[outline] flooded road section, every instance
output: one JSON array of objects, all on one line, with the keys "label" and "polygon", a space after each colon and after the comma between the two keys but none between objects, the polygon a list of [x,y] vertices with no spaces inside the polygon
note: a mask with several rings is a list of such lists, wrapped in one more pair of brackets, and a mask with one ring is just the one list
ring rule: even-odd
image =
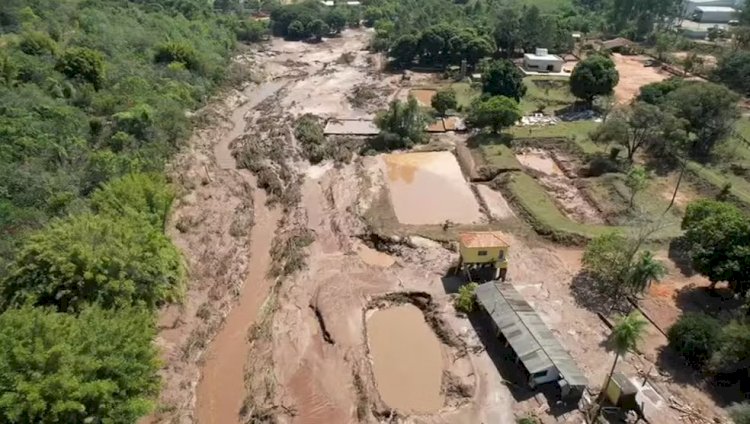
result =
[{"label": "flooded road section", "polygon": [[482,216],[479,205],[463,175],[456,159],[450,152],[425,152],[423,153],[387,154],[384,159],[387,167],[387,177],[391,200],[399,223],[415,225],[441,224],[448,220],[457,223],[471,223],[478,222]]},{"label": "flooded road section", "polygon": [[407,414],[413,413],[420,414],[435,412],[443,406],[444,398],[441,392],[442,375],[444,366],[441,345],[433,331],[425,321],[422,311],[411,303],[373,311],[367,320],[367,332],[372,361],[373,372],[378,389],[383,401],[390,407]]}]

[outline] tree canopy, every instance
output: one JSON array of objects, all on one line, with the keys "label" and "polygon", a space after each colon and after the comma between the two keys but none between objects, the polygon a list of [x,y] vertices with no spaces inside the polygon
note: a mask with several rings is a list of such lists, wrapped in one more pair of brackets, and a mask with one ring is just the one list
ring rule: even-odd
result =
[{"label": "tree canopy", "polygon": [[456,109],[457,105],[456,94],[454,90],[450,89],[446,89],[442,90],[439,90],[433,97],[431,101],[431,105],[440,115],[445,115],[446,111],[452,109]]},{"label": "tree canopy", "polygon": [[595,96],[608,95],[612,93],[619,80],[619,75],[612,60],[608,57],[598,54],[594,54],[579,62],[572,71],[570,78],[570,88],[573,95],[583,100],[591,105]]},{"label": "tree canopy", "polygon": [[526,93],[527,88],[523,81],[523,74],[510,60],[498,60],[490,63],[484,70],[482,80],[482,85],[483,93],[492,96],[503,96],[514,99],[518,102]]},{"label": "tree canopy", "polygon": [[706,276],[711,282],[712,287],[721,282],[727,282],[733,290],[741,294],[746,293],[750,288],[750,278],[746,271],[750,265],[750,219],[734,206],[730,204],[712,200],[704,199],[689,204],[682,222],[682,228],[685,232],[685,238],[688,244],[693,267],[700,273]]},{"label": "tree canopy", "polygon": [[378,141],[387,149],[393,149],[405,147],[410,147],[415,144],[422,143],[426,138],[424,130],[428,122],[428,118],[424,111],[421,110],[417,101],[412,95],[408,99],[405,103],[398,100],[391,101],[389,109],[377,115],[375,122],[380,130]]},{"label": "tree canopy", "polygon": [[467,119],[467,123],[474,127],[483,128],[490,127],[494,133],[497,133],[503,128],[514,125],[521,117],[521,113],[517,102],[510,98],[502,96],[495,96],[484,99],[478,99],[472,104]]},{"label": "tree canopy", "polygon": [[11,424],[32,423],[84,423],[89,422],[134,423],[153,408],[151,398],[157,394],[159,388],[157,348],[151,343],[155,334],[151,312],[132,309],[109,311],[96,308],[85,308],[77,316],[55,312],[50,309],[26,307],[4,311],[0,316],[0,421]]},{"label": "tree canopy", "polygon": [[129,305],[144,305],[152,308],[160,304],[181,299],[184,289],[184,271],[180,255],[163,233],[156,231],[145,221],[110,218],[100,215],[88,215],[84,214],[54,222],[27,240],[11,265],[9,274],[0,286],[5,306],[29,304],[56,306],[61,311],[77,311],[87,304],[97,304],[109,307],[119,307]]}]

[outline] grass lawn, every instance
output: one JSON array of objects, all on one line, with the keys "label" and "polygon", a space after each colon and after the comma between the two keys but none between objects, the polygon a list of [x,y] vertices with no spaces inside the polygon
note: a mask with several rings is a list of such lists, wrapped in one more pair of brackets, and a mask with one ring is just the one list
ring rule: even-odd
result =
[{"label": "grass lawn", "polygon": [[524,114],[529,114],[539,109],[540,106],[545,106],[544,111],[549,114],[555,111],[571,104],[575,101],[575,97],[569,91],[568,79],[563,77],[533,76],[524,78],[524,83],[527,88],[526,94],[521,100],[520,107]]},{"label": "grass lawn", "polygon": [[[536,231],[543,235],[550,236],[554,241],[580,243],[609,231],[633,232],[634,228],[626,225],[618,226],[579,223],[570,219],[562,213],[544,188],[540,186],[534,178],[522,172],[514,172],[511,176],[507,186],[513,197],[530,218],[530,222]],[[654,194],[647,191],[636,197],[636,203],[643,211],[646,216],[653,218],[660,216],[666,206],[667,202],[652,202]],[[679,213],[667,215],[663,227],[650,237],[656,240],[661,240],[674,237],[680,234],[679,223]],[[607,187],[602,187],[603,190],[609,191]]]},{"label": "grass lawn", "polygon": [[531,126],[527,127],[515,126],[509,129],[509,132],[516,138],[566,137],[569,138],[577,144],[587,153],[598,153],[607,150],[602,146],[596,145],[589,139],[589,133],[595,129],[600,123],[587,120],[583,121],[561,122],[556,125],[546,126]]},{"label": "grass lawn", "polygon": [[533,177],[521,172],[515,172],[510,177],[507,187],[517,202],[531,218],[531,223],[535,230],[541,234],[549,236],[558,241],[580,242],[600,235],[608,231],[617,230],[619,227],[611,227],[604,225],[589,225],[576,222],[570,219],[560,211],[554,201]]},{"label": "grass lawn", "polygon": [[503,144],[492,144],[490,145],[482,145],[480,148],[483,155],[488,164],[495,166],[503,170],[521,170],[522,168],[511,148]]},{"label": "grass lawn", "polygon": [[454,83],[450,86],[455,92],[458,105],[461,110],[467,110],[471,104],[473,100],[481,95],[481,89],[472,87],[471,83],[463,82]]}]

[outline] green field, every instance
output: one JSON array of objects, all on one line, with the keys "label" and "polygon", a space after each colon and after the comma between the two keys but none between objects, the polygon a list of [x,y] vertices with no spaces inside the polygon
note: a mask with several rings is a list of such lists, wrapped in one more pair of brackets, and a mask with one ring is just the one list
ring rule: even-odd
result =
[{"label": "green field", "polygon": [[529,114],[541,109],[547,114],[551,114],[555,111],[570,105],[575,101],[575,97],[569,92],[568,78],[560,77],[533,76],[524,78],[524,83],[527,88],[526,94],[521,100],[520,107],[524,114]]}]

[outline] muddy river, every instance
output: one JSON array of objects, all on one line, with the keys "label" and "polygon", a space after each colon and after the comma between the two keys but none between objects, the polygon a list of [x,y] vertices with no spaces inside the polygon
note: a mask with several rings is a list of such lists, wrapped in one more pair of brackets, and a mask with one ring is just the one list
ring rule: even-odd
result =
[{"label": "muddy river", "polygon": [[425,152],[386,155],[387,176],[391,199],[398,221],[403,224],[421,225],[428,224],[442,224],[447,220],[457,223],[473,223],[482,219],[479,205],[463,175],[456,159],[451,152]]},{"label": "muddy river", "polygon": [[374,311],[367,321],[367,331],[374,375],[378,390],[383,400],[388,406],[401,412],[421,414],[434,412],[442,407],[444,400],[441,390],[442,373],[444,365],[441,345],[435,334],[426,322],[420,309],[410,303]]}]

